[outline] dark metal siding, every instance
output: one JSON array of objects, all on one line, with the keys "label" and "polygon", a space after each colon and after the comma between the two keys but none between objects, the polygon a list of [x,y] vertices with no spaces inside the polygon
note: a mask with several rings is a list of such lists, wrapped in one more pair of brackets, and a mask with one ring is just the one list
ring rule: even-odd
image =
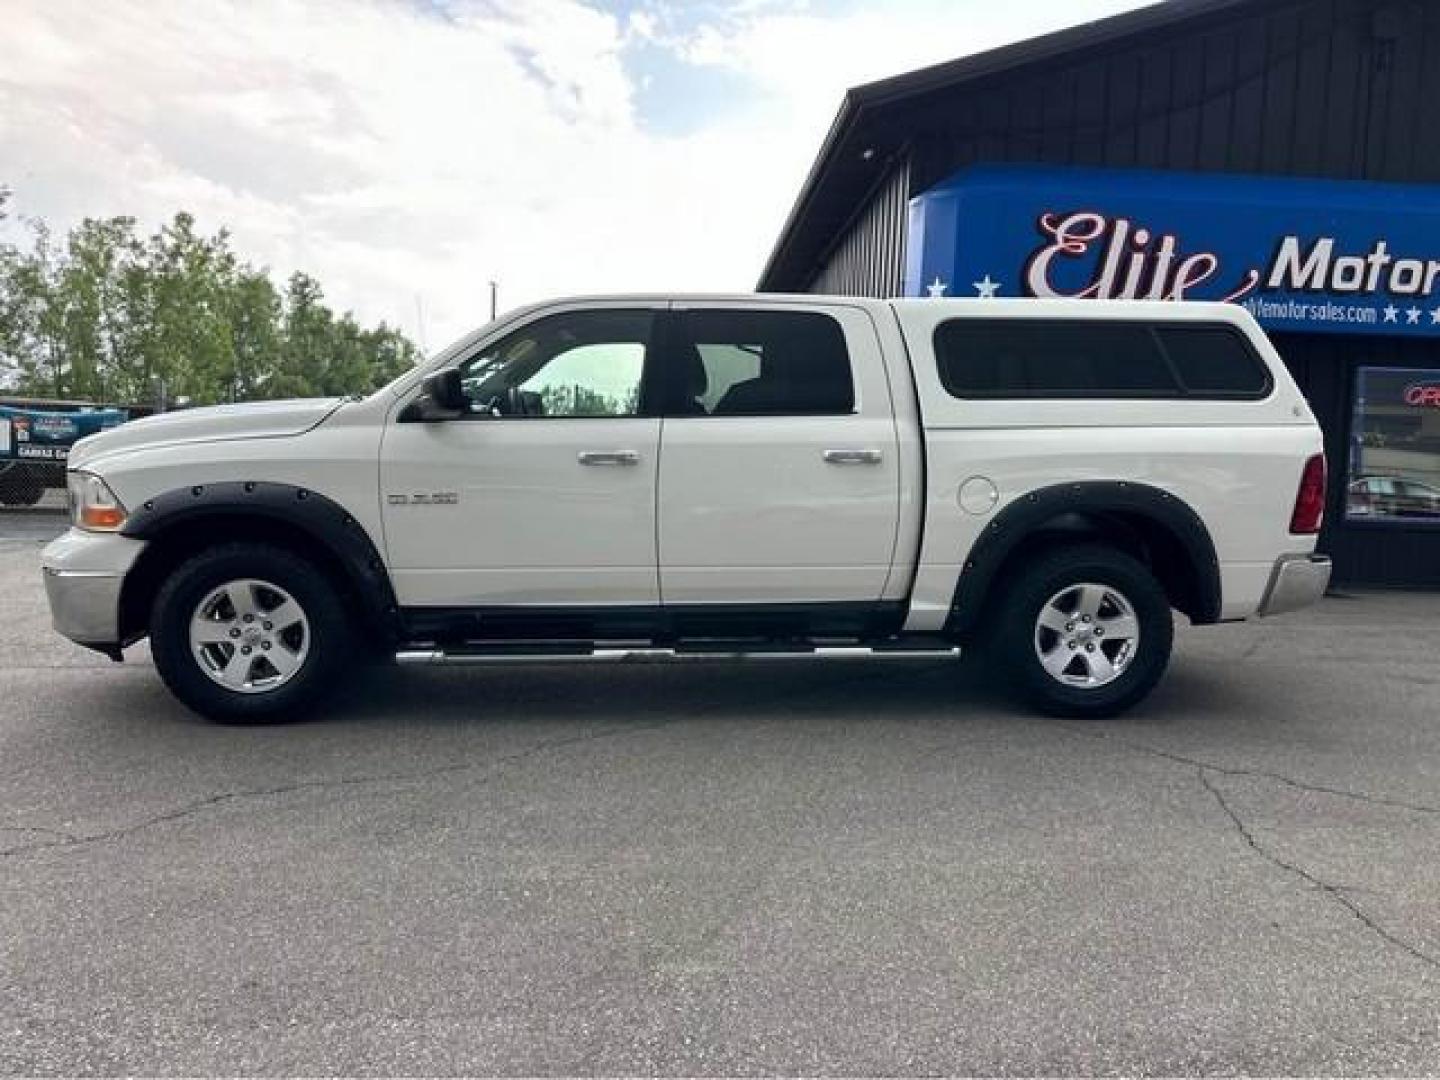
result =
[{"label": "dark metal siding", "polygon": [[819,272],[808,284],[806,291],[834,295],[846,295],[882,298],[898,296],[902,293],[910,184],[908,155],[901,155],[896,158],[828,253]]},{"label": "dark metal siding", "polygon": [[1047,163],[1440,182],[1440,140],[1433,132],[1432,107],[1440,87],[1440,3],[1411,0],[1257,0],[1253,4],[1178,36],[1119,43],[1104,55],[1064,60],[907,103],[904,122],[914,146],[912,193],[924,190],[960,167],[977,162],[1040,161]]}]

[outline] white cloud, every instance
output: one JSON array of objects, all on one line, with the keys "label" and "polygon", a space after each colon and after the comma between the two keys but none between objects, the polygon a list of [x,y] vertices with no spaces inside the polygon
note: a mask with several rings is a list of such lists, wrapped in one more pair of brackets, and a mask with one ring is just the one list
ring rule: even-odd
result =
[{"label": "white cloud", "polygon": [[[640,289],[745,289],[751,287],[842,93],[849,85],[1136,4],[1136,0],[1030,0],[1015,14],[975,0],[897,5],[830,15],[740,0],[698,27],[682,10],[653,5],[621,19],[576,0],[306,0],[200,0],[174,5],[135,0],[24,0],[6,6],[6,44],[0,64],[0,179],[15,186],[17,208],[65,227],[84,215],[132,214],[151,226],[185,207],[208,229],[228,225],[242,254],[282,275],[303,268],[321,278],[333,304],[415,330],[415,297],[423,299],[432,347],[484,319],[488,280],[498,276],[507,305],[573,291]],[[730,72],[755,90],[744,106],[695,123],[685,136],[656,135],[637,114],[636,95],[649,78],[626,51],[636,42],[667,49],[690,65]]]}]

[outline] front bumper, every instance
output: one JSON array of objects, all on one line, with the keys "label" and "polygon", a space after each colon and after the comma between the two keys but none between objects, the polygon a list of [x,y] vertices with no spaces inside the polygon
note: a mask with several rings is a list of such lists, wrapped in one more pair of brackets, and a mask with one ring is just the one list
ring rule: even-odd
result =
[{"label": "front bumper", "polygon": [[144,542],[110,533],[93,533],[73,528],[44,548],[42,555],[42,572],[55,630],[77,643],[112,653],[120,644],[120,599],[125,577],[144,546]]},{"label": "front bumper", "polygon": [[1320,555],[1286,555],[1277,560],[1258,611],[1259,616],[1265,617],[1298,610],[1312,605],[1322,598],[1328,586],[1332,569],[1330,557]]},{"label": "front bumper", "polygon": [[119,644],[119,606],[124,577],[114,574],[78,571],[61,571],[45,569],[44,576],[54,629],[69,639],[87,646],[110,646]]}]

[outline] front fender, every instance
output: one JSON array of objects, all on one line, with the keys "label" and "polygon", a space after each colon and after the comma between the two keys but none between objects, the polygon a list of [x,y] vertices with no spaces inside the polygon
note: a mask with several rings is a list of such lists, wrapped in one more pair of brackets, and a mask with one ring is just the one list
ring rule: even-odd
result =
[{"label": "front fender", "polygon": [[267,522],[302,533],[308,540],[328,554],[348,582],[365,615],[377,626],[390,628],[398,625],[395,595],[384,562],[370,536],[353,514],[327,496],[297,485],[257,481],[224,481],[171,490],[147,500],[132,512],[120,534],[147,542],[183,535],[183,531],[202,522],[212,524],[232,521],[241,530],[246,522]]}]

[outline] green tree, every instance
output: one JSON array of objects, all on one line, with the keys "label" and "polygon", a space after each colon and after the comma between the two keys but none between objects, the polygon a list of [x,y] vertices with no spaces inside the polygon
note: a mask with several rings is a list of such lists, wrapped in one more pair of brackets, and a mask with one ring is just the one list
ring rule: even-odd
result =
[{"label": "green tree", "polygon": [[68,382],[63,343],[63,311],[56,299],[56,258],[49,231],[42,223],[30,223],[32,242],[28,251],[9,244],[0,250],[0,346],[6,367],[12,371],[22,387],[37,393],[63,396]]},{"label": "green tree", "polygon": [[228,318],[231,331],[232,365],[229,400],[244,400],[261,397],[266,382],[276,370],[282,354],[281,297],[267,275],[247,268],[240,268],[228,293]]},{"label": "green tree", "polygon": [[[301,272],[291,276],[282,293],[266,272],[243,263],[234,252],[228,231],[203,235],[190,214],[180,213],[154,234],[142,240],[131,217],[83,221],[57,243],[44,222],[23,219],[28,244],[0,243],[0,378],[29,394],[136,403],[187,398],[196,403],[294,396],[329,395],[368,391],[396,377],[419,358],[419,351],[402,333],[385,325],[366,330],[348,312],[338,317],[326,306],[320,282]],[[8,214],[10,191],[0,186],[0,221]]]},{"label": "green tree", "polygon": [[132,339],[132,304],[127,302],[123,284],[140,253],[132,218],[117,218],[103,221],[85,220],[67,238],[65,256],[55,269],[50,302],[58,311],[70,393],[106,401],[121,392],[134,392],[126,377],[137,360],[137,345]]}]

